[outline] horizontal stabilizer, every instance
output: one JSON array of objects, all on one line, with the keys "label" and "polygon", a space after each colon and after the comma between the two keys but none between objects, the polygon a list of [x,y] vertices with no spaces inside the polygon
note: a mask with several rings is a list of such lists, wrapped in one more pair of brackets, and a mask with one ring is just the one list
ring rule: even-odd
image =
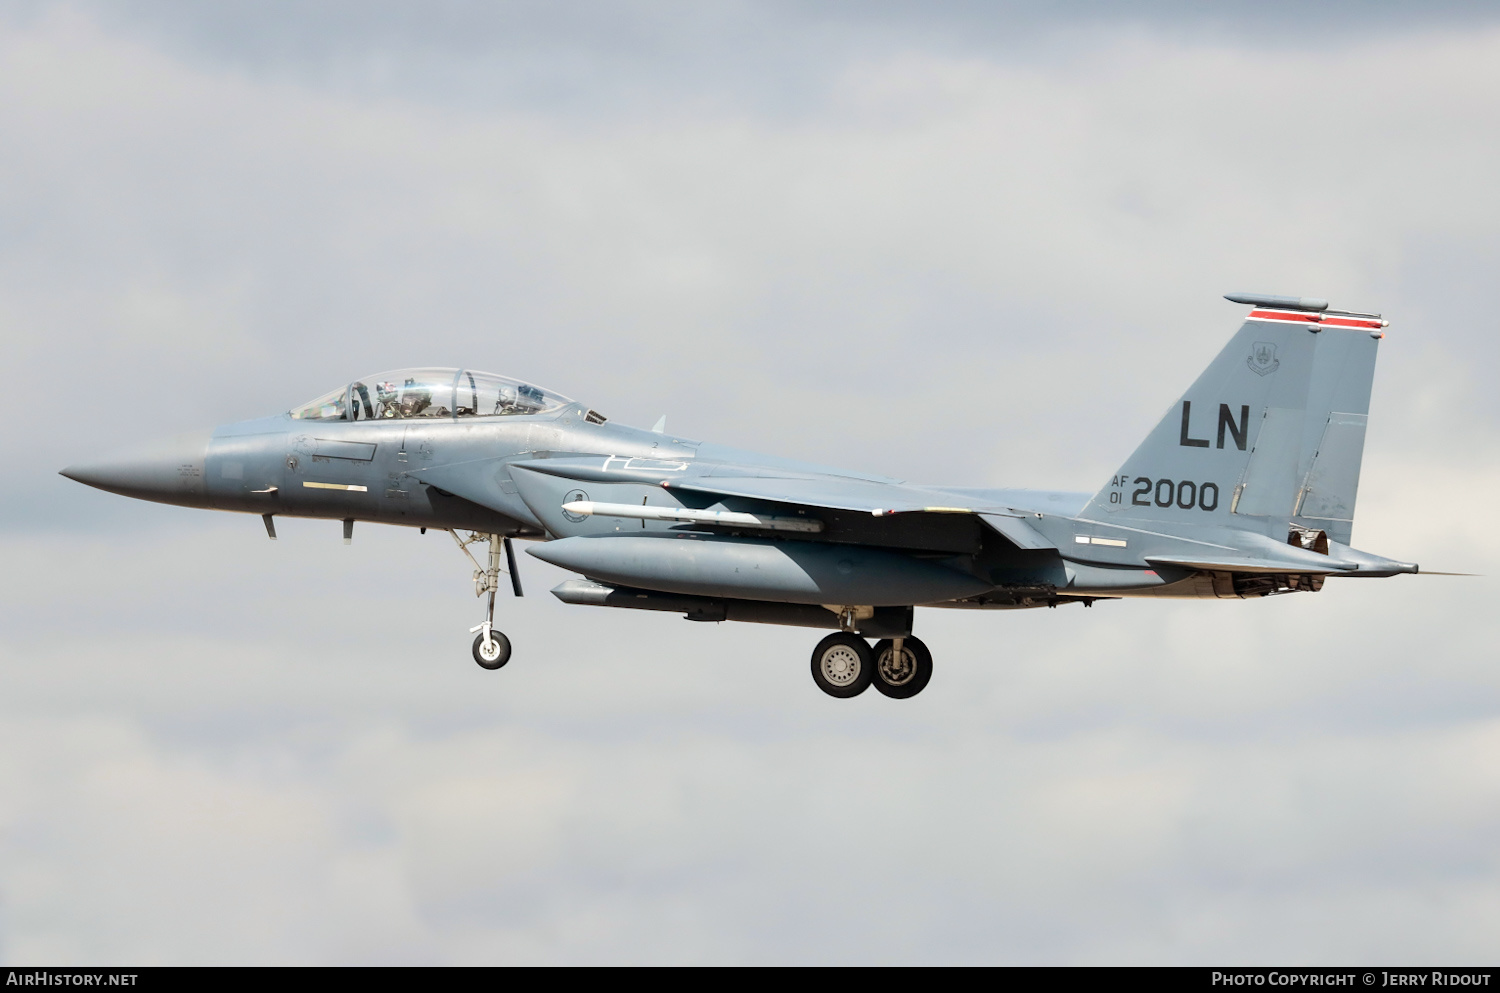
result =
[{"label": "horizontal stabilizer", "polygon": [[1358,571],[1341,572],[1337,575],[1365,578],[1389,577],[1406,574],[1417,574],[1420,570],[1418,564],[1398,561],[1350,547],[1335,541],[1329,541],[1329,554],[1337,560],[1354,563]]},{"label": "horizontal stabilizer", "polygon": [[1231,556],[1195,557],[1189,556],[1147,556],[1147,562],[1155,566],[1171,566],[1205,571],[1243,573],[1262,573],[1331,574],[1358,570],[1357,564],[1310,553],[1307,558],[1289,557],[1281,559],[1242,558]]}]

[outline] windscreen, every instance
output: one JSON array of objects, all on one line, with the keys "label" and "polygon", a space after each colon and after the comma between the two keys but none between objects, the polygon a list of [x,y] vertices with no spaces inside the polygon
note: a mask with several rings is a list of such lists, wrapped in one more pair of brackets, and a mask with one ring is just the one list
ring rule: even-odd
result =
[{"label": "windscreen", "polygon": [[315,420],[347,420],[346,405],[347,387],[340,388],[291,411],[290,415],[292,419]]}]

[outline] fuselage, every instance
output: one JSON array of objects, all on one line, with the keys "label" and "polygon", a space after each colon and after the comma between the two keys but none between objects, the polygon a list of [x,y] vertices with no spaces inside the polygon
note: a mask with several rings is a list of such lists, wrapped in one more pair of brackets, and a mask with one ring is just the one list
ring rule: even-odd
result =
[{"label": "fuselage", "polygon": [[1393,564],[1325,540],[1317,553],[1285,544],[1274,519],[1185,520],[1164,528],[1126,516],[1086,515],[1089,494],[913,485],[896,479],[775,457],[614,423],[584,405],[517,380],[468,370],[416,369],[367,377],[284,414],[235,423],[134,456],[63,470],[71,478],[117,493],[166,503],[261,515],[272,534],[277,516],[372,522],[549,542],[535,557],[621,588],[687,596],[827,607],[835,611],[929,605],[980,608],[1028,607],[1124,596],[1240,597],[1285,589],[1317,589],[1329,572],[1390,571]]},{"label": "fuselage", "polygon": [[[64,470],[71,478],[124,495],[178,505],[278,517],[319,518],[498,534],[521,539],[544,540],[608,536],[680,536],[686,527],[670,522],[596,516],[577,518],[560,507],[577,496],[635,504],[666,497],[658,483],[617,470],[618,479],[580,480],[519,470],[540,460],[598,456],[606,467],[720,465],[719,472],[772,480],[780,475],[833,477],[879,490],[901,480],[756,453],[606,421],[583,404],[571,403],[548,413],[464,421],[453,417],[309,420],[283,414],[224,425],[205,435],[185,436],[147,453]],[[981,563],[985,535],[976,522],[952,516],[942,529],[888,538],[895,554],[942,559],[946,567],[981,577],[981,583],[1027,589],[1041,587],[1104,595],[1160,595],[1168,584],[1188,578],[1126,561],[1092,562],[1053,555],[1031,555],[1026,562]],[[959,503],[1013,508],[1039,519],[1067,521],[1086,503],[1088,494],[1038,490],[926,487]],[[796,535],[798,541],[870,545],[873,522],[863,514],[824,513],[835,526],[820,535]],[[1022,605],[957,595],[937,602],[970,607]],[[888,599],[905,600],[904,577],[894,580]],[[777,540],[767,535],[731,535],[751,542]],[[756,595],[777,600],[774,588]],[[464,485],[443,484],[461,475]]]},{"label": "fuselage", "polygon": [[915,606],[1017,609],[1127,597],[1237,599],[1319,589],[1332,576],[1379,577],[1418,572],[1417,567],[1350,548],[1375,353],[1386,323],[1376,315],[1327,310],[1326,301],[1238,294],[1233,299],[1256,306],[1235,336],[1115,473],[1093,494],[921,485],[720,446],[617,424],[580,403],[520,380],[470,369],[420,368],[383,373],[349,383],[285,414],[232,424],[137,455],[64,470],[65,475],[103,489],[147,500],[261,515],[272,539],[276,516],[342,519],[346,542],[356,521],[450,530],[464,548],[482,541],[489,551],[474,575],[489,604],[472,650],[478,665],[497,669],[509,660],[509,643],[492,624],[503,559],[520,596],[512,539],[531,539],[530,555],[580,575],[551,591],[563,602],[681,613],[691,620],[735,620],[838,629],[813,651],[813,678],[832,696],[854,696],[874,679],[887,696],[913,696],[931,675],[931,655],[912,633]]}]

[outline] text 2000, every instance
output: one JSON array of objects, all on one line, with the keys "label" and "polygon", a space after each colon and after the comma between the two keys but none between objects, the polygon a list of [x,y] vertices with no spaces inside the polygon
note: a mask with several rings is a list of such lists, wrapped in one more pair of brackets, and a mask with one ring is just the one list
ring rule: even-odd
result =
[{"label": "text 2000", "polygon": [[1169,479],[1154,480],[1144,477],[1138,477],[1133,480],[1135,488],[1131,495],[1131,504],[1135,506],[1156,506],[1162,508],[1174,506],[1185,510],[1198,509],[1209,512],[1215,511],[1219,505],[1220,493],[1218,485],[1212,482],[1198,483],[1191,481],[1176,481]]}]

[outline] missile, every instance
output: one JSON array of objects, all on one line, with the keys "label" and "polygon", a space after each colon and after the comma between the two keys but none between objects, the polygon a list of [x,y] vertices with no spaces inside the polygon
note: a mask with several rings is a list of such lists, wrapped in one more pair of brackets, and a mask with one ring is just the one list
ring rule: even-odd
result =
[{"label": "missile", "polygon": [[561,510],[581,517],[596,516],[743,527],[780,531],[812,533],[822,532],[824,526],[822,521],[815,519],[724,511],[701,510],[678,507],[665,507],[585,501],[580,500],[564,504]]}]

